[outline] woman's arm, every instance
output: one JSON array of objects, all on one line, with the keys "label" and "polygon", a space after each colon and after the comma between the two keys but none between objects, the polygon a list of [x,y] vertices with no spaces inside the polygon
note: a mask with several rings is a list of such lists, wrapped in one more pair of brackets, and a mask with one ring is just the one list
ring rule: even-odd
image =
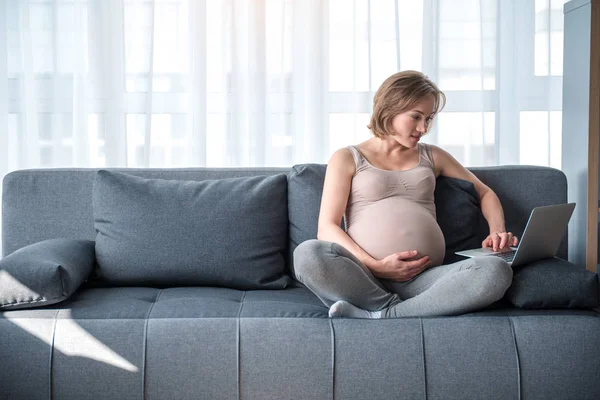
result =
[{"label": "woman's arm", "polygon": [[497,195],[486,185],[482,182],[472,173],[460,164],[454,157],[444,150],[436,146],[431,145],[432,153],[434,160],[436,176],[440,175],[455,178],[466,180],[473,183],[479,197],[482,212],[489,226],[490,234],[482,243],[483,247],[492,247],[494,251],[516,245],[519,240],[510,232],[506,232],[503,208]]},{"label": "woman's arm", "polygon": [[317,239],[338,243],[353,254],[366,266],[370,269],[377,269],[379,261],[375,259],[366,252],[348,236],[340,226],[343,215],[346,208],[351,186],[352,179],[356,169],[354,160],[349,150],[344,148],[336,151],[332,156],[327,166],[318,222],[318,228]]}]

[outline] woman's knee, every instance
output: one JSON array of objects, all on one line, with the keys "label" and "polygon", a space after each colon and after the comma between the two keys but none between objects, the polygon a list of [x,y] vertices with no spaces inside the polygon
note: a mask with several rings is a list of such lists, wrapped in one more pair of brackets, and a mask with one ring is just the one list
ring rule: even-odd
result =
[{"label": "woman's knee", "polygon": [[507,286],[511,285],[513,275],[513,271],[509,264],[500,258],[498,257],[487,257],[489,265],[486,268],[497,282],[503,282]]},{"label": "woman's knee", "polygon": [[495,301],[501,298],[512,283],[513,271],[509,264],[500,258],[496,257],[483,257],[478,260],[482,268],[479,270],[482,274],[483,281],[481,284],[482,294],[491,297]]},{"label": "woman's knee", "polygon": [[310,239],[297,246],[293,253],[294,273],[297,279],[303,283],[305,278],[314,274],[316,269],[322,268],[325,265],[324,260],[331,247],[331,243],[315,239]]}]

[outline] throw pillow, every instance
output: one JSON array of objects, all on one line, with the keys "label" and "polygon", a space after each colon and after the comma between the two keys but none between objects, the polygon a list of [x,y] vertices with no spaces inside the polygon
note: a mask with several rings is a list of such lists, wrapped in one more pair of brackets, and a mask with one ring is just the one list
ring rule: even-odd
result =
[{"label": "throw pillow", "polygon": [[289,228],[289,240],[287,257],[287,261],[293,276],[293,252],[299,244],[307,240],[317,238],[318,219],[321,199],[323,189],[326,166],[318,164],[304,164],[294,166],[288,175],[288,206]]},{"label": "throw pillow", "polygon": [[289,284],[290,278],[284,274],[284,256],[287,234],[287,180],[285,174],[199,181],[189,181],[146,179],[122,173],[100,170],[95,179],[93,193],[93,208],[96,232],[96,250],[100,277],[109,283],[123,285],[160,285],[219,286],[240,289],[283,289]]},{"label": "throw pillow", "polygon": [[505,297],[512,305],[522,308],[534,309],[555,308],[576,308],[591,309],[599,306],[599,286],[597,274],[576,266],[568,261],[556,258],[534,262],[514,269],[513,283],[506,292]]},{"label": "throw pillow", "polygon": [[443,233],[446,243],[446,251],[443,263],[448,264],[465,259],[453,253],[457,251],[481,247],[481,243],[489,233],[488,225],[481,211],[479,197],[473,184],[465,180],[440,176],[436,181],[436,188],[434,193],[437,217],[437,221]]},{"label": "throw pillow", "polygon": [[59,238],[42,241],[22,248],[0,260],[0,310],[7,310],[36,307],[58,303],[70,297],[91,274],[95,264],[94,241]]}]

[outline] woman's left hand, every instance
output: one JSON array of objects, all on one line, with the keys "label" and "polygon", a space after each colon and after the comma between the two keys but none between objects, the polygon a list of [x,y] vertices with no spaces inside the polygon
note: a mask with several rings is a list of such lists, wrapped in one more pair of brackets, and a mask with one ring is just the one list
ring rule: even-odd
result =
[{"label": "woman's left hand", "polygon": [[493,231],[482,243],[482,247],[486,248],[491,247],[495,251],[496,251],[508,248],[511,246],[516,246],[518,243],[518,238],[510,232]]}]

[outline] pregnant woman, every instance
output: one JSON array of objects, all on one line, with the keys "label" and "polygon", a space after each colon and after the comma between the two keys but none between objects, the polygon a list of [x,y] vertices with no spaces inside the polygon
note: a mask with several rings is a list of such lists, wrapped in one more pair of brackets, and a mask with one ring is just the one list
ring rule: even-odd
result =
[{"label": "pregnant woman", "polygon": [[[436,219],[434,197],[436,178],[440,175],[467,180],[473,183],[479,196],[482,211],[491,231],[482,244],[495,250],[517,245],[517,238],[505,230],[504,213],[497,195],[449,154],[438,147],[419,142],[430,127],[433,119],[445,105],[445,95],[422,72],[404,71],[395,74],[385,80],[375,95],[373,112],[369,127],[374,137],[362,143],[337,150],[328,163],[320,209],[317,240],[302,242],[293,253],[296,278],[307,286],[329,307],[329,317],[384,318],[462,314],[482,308],[500,299],[511,284],[513,272],[506,262],[497,257],[479,257],[444,265],[445,240]],[[345,217],[346,232],[339,227]]]}]

